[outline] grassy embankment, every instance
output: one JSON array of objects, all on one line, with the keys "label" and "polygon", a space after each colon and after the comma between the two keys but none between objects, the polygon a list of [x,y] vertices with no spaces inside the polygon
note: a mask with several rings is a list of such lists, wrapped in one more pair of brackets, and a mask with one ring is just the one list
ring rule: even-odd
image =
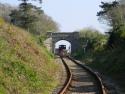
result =
[{"label": "grassy embankment", "polygon": [[78,55],[77,58],[78,59],[84,61],[86,64],[94,69],[95,69],[103,73],[113,79],[120,87],[123,92],[125,92],[125,80],[124,82],[125,76],[125,52],[124,47],[122,48],[116,48],[113,50],[106,50],[108,51],[104,50],[99,52],[94,53],[92,52],[88,52],[84,53],[81,51],[78,53],[76,54]]},{"label": "grassy embankment", "polygon": [[124,50],[120,48],[117,48],[111,51],[105,51],[101,53],[98,53],[95,57],[93,61],[93,63],[88,64],[93,68],[97,69],[105,74],[109,76],[113,79],[114,79],[117,84],[119,84],[119,85],[124,92],[125,92],[125,81],[124,83],[125,77],[125,50]]},{"label": "grassy embankment", "polygon": [[32,36],[27,32],[19,28],[18,28],[6,23],[1,19],[0,20],[0,94],[49,94],[56,85],[57,83],[53,75],[56,73],[57,69],[57,65],[55,65],[54,66],[52,57],[50,56],[44,47],[40,47]]}]

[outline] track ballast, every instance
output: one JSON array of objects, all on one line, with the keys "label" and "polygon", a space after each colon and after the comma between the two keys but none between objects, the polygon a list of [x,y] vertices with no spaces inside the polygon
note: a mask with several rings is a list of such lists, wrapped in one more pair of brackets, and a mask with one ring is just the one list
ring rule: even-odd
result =
[{"label": "track ballast", "polygon": [[66,58],[61,58],[63,63],[64,63],[65,68],[66,66],[67,75],[68,73],[67,78],[63,87],[58,94],[106,94],[104,90],[104,88],[102,84],[101,79],[91,70],[85,66],[79,63],[73,59],[68,57]]}]

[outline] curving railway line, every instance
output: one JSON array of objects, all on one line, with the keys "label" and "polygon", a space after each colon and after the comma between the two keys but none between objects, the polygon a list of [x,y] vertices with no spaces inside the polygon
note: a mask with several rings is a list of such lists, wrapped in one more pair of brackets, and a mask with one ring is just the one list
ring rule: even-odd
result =
[{"label": "curving railway line", "polygon": [[90,69],[82,64],[81,64],[77,61],[76,61],[73,59],[69,57],[65,58],[61,58],[62,61],[65,67],[67,75],[65,82],[60,90],[58,90],[59,92],[55,94],[106,94],[104,87],[100,78],[100,77]]}]

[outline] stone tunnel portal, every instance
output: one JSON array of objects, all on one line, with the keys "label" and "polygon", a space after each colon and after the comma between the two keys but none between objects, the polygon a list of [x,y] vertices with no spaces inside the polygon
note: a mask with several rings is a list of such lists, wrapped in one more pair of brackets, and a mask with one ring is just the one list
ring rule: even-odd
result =
[{"label": "stone tunnel portal", "polygon": [[58,48],[59,45],[63,44],[63,45],[67,44],[67,47],[66,48],[70,50],[67,50],[71,52],[71,54],[72,54],[76,52],[79,48],[79,32],[48,32],[47,35],[48,39],[46,39],[50,41],[47,43],[45,44],[47,44],[49,48],[52,53],[55,53],[55,49]]}]

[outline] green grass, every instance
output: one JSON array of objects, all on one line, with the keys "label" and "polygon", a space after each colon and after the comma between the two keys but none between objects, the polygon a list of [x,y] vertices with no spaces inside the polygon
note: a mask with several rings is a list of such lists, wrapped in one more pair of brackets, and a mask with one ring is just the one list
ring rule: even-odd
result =
[{"label": "green grass", "polygon": [[99,71],[113,79],[119,86],[124,93],[125,91],[125,80],[124,82],[125,76],[125,50],[123,49],[125,49],[124,45],[123,47],[117,48],[111,50],[101,49],[103,50],[96,52],[98,51],[89,51],[89,50],[84,53],[83,50],[79,49],[79,51],[78,51],[74,54],[75,58],[80,60],[86,63],[86,64],[94,69],[98,70]]},{"label": "green grass", "polygon": [[1,20],[0,21],[0,94],[43,94],[50,94],[55,86],[57,85],[57,82],[55,78],[54,79],[54,75],[58,69],[57,68],[57,64],[56,66],[53,62],[52,56],[43,46],[39,46],[33,37],[27,32],[21,29],[8,24]]},{"label": "green grass", "polygon": [[124,83],[125,75],[125,57],[124,59],[125,55],[125,51],[121,48],[116,48],[118,49],[115,49],[111,51],[105,51],[100,53],[96,55],[95,56],[92,63],[91,61],[88,65],[91,67],[100,71],[106,75],[110,77],[118,84],[121,89],[121,90],[125,91],[125,81]]}]

